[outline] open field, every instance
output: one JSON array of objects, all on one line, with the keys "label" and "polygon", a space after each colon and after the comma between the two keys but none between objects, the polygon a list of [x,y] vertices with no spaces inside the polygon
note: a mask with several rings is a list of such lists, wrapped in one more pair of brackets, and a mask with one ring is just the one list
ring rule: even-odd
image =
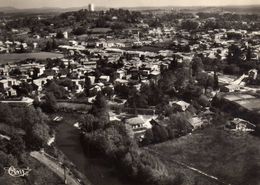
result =
[{"label": "open field", "polygon": [[216,177],[227,184],[236,185],[260,185],[260,139],[256,137],[247,134],[230,132],[224,130],[220,128],[209,128],[190,135],[185,136],[175,140],[151,146],[147,149],[152,153],[158,156],[167,166],[170,172],[174,174],[178,171],[182,171],[185,176],[185,184],[211,184],[215,182],[206,183],[201,181],[206,177],[202,175],[199,178],[198,174],[189,172],[176,164],[176,161],[182,163],[183,163],[198,169],[206,173]]},{"label": "open field", "polygon": [[18,53],[4,54],[0,54],[0,64],[13,63],[18,62],[24,60],[28,58],[42,59],[58,57],[62,57],[63,55],[63,54],[47,52],[38,52],[36,53]]}]

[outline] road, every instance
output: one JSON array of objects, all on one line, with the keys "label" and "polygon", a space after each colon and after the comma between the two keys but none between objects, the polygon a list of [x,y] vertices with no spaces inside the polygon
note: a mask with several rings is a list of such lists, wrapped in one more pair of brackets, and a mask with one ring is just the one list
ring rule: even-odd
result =
[{"label": "road", "polygon": [[[39,161],[43,164],[45,165],[56,174],[62,179],[64,179],[64,169],[57,163],[51,160],[47,157],[39,152],[38,152],[35,151],[30,153],[31,156]],[[77,180],[67,173],[66,175],[67,183],[69,185],[81,185]]]}]

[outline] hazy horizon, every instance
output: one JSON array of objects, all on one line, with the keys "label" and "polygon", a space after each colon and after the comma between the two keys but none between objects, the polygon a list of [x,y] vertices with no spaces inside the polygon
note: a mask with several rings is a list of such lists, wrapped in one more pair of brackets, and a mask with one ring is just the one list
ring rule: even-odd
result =
[{"label": "hazy horizon", "polygon": [[184,0],[180,1],[172,0],[160,0],[160,2],[157,0],[43,0],[0,0],[0,7],[4,7],[27,8],[34,8],[51,7],[64,8],[79,7],[86,6],[90,3],[92,3],[96,6],[111,7],[141,7],[172,6],[230,6],[235,5],[233,6],[242,5],[260,5],[260,0],[218,0]]}]

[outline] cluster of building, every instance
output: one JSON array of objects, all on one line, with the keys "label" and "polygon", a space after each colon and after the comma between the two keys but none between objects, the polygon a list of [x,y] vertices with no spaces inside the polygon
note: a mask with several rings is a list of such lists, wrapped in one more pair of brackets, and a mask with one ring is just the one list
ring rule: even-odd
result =
[{"label": "cluster of building", "polygon": [[[22,52],[28,48],[28,44],[26,42],[12,41],[6,40],[8,41],[2,42],[4,41],[0,41],[0,53],[7,53],[18,52]],[[33,47],[37,48],[37,43],[33,43]]]},{"label": "cluster of building", "polygon": [[[123,29],[122,33],[118,34],[123,38],[117,39],[110,28],[93,28],[89,31],[92,37],[85,40],[79,37],[69,37],[69,33],[65,31],[63,34],[66,44],[60,45],[58,47],[59,52],[64,53],[64,57],[56,59],[60,61],[63,65],[57,65],[50,68],[46,68],[46,64],[34,62],[11,64],[3,65],[0,69],[1,78],[0,81],[0,86],[2,97],[9,98],[18,96],[14,86],[18,86],[24,82],[35,85],[35,91],[33,94],[40,94],[44,93],[44,88],[48,80],[57,80],[70,79],[75,87],[75,94],[79,94],[85,92],[85,86],[86,78],[90,80],[89,99],[90,104],[100,90],[108,87],[114,89],[115,85],[128,85],[131,80],[136,80],[135,86],[137,90],[140,90],[141,84],[159,80],[162,70],[168,69],[172,61],[177,59],[177,62],[182,63],[183,61],[191,63],[194,56],[200,54],[204,57],[212,61],[218,61],[225,62],[228,54],[228,48],[233,44],[252,49],[251,56],[251,62],[259,62],[260,42],[260,32],[249,32],[245,30],[237,30],[215,29],[197,32],[191,32],[183,29],[177,31],[175,27],[167,26],[155,28],[149,28],[149,25],[140,21],[135,27]],[[147,120],[156,119],[153,114],[146,120],[142,117],[138,117],[132,118],[127,121],[138,134],[151,127]],[[16,41],[13,42],[8,41],[4,42],[0,42],[0,52],[5,53],[26,49],[29,45]],[[226,87],[231,91],[234,87],[239,89],[244,78],[252,77],[256,80],[257,70],[250,70],[248,75],[245,75],[235,81],[230,81]],[[96,69],[103,65],[119,65],[123,64],[115,70],[115,74],[104,74],[96,75]],[[156,51],[146,51],[142,46],[151,46],[155,44],[163,44],[170,41],[171,45],[166,49],[162,47]],[[169,102],[180,107],[180,111],[185,111],[189,105],[187,102],[181,101]],[[194,126],[194,128],[201,127],[203,122],[199,118],[195,118],[190,121]],[[45,38],[47,39],[57,37],[57,33],[50,33]],[[94,4],[89,4],[89,11],[94,11]],[[33,39],[40,39],[40,35],[33,35]],[[38,43],[33,43],[35,49]],[[222,80],[221,73],[218,79]],[[112,17],[115,21],[118,18]],[[254,40],[254,42],[249,42],[249,40]],[[242,59],[246,57],[243,54]],[[68,91],[71,90],[64,88]]]}]

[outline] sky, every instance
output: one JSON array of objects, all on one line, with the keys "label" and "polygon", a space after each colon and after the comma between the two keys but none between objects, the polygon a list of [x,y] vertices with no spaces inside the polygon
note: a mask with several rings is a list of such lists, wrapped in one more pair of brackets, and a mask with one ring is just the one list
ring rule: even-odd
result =
[{"label": "sky", "polygon": [[11,6],[11,7],[22,8],[29,8],[52,7],[58,7],[62,8],[79,7],[89,5],[87,4],[92,3],[96,6],[115,7],[127,7],[150,6],[214,6],[237,5],[246,5],[259,4],[260,6],[260,0],[0,0],[0,7]]}]

